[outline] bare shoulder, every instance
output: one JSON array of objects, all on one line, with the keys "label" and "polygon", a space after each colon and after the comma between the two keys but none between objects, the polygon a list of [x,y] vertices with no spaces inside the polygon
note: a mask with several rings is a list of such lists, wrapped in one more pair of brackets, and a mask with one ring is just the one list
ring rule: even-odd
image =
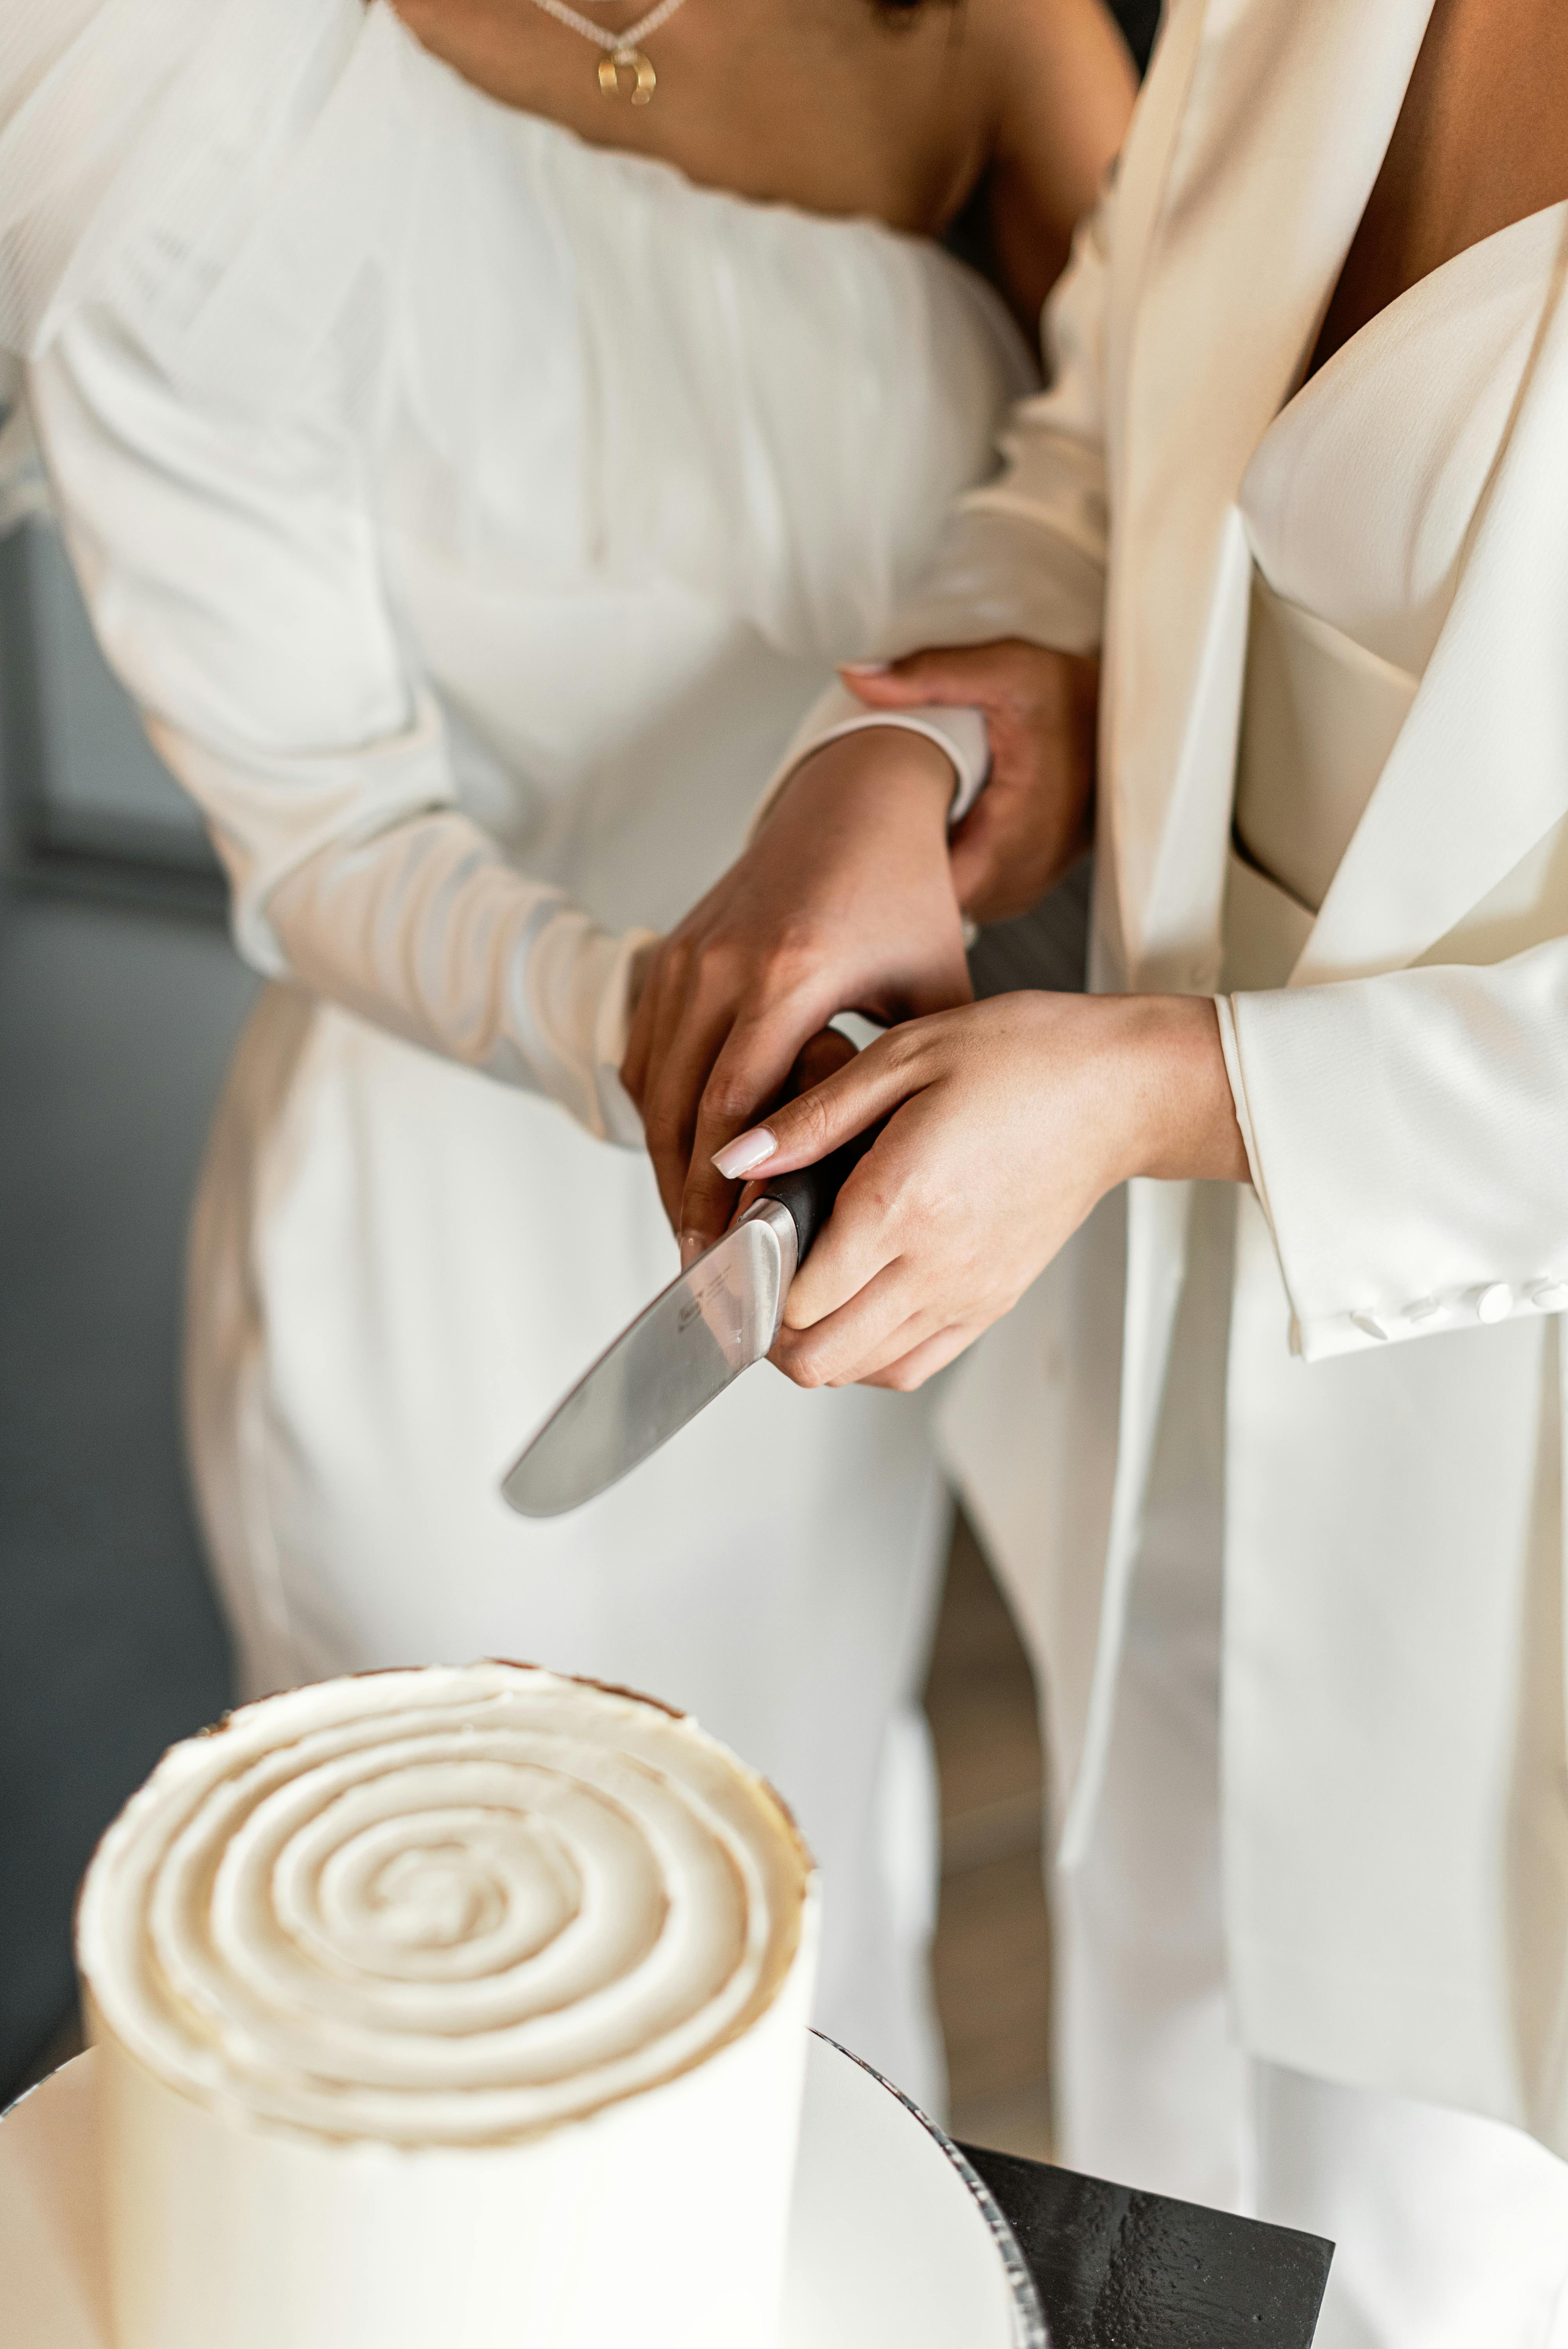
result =
[{"label": "bare shoulder", "polygon": [[1033,318],[1066,261],[1074,228],[1093,203],[1106,171],[1123,142],[1137,92],[1136,69],[1117,24],[1102,0],[968,0],[978,72],[990,112],[987,194],[997,270],[1020,314]]},{"label": "bare shoulder", "polygon": [[1136,73],[1125,42],[1105,0],[965,0],[981,70],[995,103],[998,149],[1037,146],[1042,138],[1063,169],[1081,173],[1092,158],[1095,178],[1119,146],[1136,95]]},{"label": "bare shoulder", "polygon": [[[468,81],[506,106],[561,121],[592,144],[625,148],[672,163],[696,182],[828,214],[870,214],[903,230],[939,232],[998,163],[1015,172],[1048,238],[1080,212],[1119,139],[1132,82],[1124,50],[1100,0],[689,0],[644,36],[657,97],[640,107],[605,101],[594,32],[526,0],[392,0],[414,38]],[[649,16],[636,0],[614,0],[606,23],[618,31]]]}]

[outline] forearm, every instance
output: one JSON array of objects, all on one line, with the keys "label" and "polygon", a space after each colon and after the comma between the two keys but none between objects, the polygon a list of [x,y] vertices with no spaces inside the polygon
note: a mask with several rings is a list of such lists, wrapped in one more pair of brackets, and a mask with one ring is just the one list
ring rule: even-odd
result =
[{"label": "forearm", "polygon": [[272,890],[265,911],[286,975],[407,1041],[555,1101],[596,1137],[632,1145],[642,1142],[640,1123],[619,1082],[634,966],[650,933],[608,934],[560,894],[512,869],[493,843],[454,809],[415,817],[365,843],[333,843],[296,867]]},{"label": "forearm", "polygon": [[156,749],[201,808],[229,875],[236,943],[266,975],[291,978],[400,1037],[558,1101],[594,1133],[631,1142],[641,1134],[614,1074],[624,1042],[627,968],[637,940],[613,938],[552,891],[519,874],[459,809],[440,709],[407,665],[386,596],[378,548],[352,443],[325,393],[263,429],[192,403],[113,322],[88,315],[73,320],[30,378],[30,397],[85,595],[105,654],[142,711]]}]

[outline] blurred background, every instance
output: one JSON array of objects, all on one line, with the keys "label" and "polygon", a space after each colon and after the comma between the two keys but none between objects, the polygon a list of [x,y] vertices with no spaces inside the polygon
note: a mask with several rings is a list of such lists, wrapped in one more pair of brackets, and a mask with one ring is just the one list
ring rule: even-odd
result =
[{"label": "blurred background", "polygon": [[[0,537],[0,2106],[72,2048],[76,2028],[69,1921],[75,1889],[97,1837],[170,1742],[216,1718],[229,1700],[228,1661],[185,1491],[178,1426],[177,1361],[184,1231],[203,1138],[231,1050],[258,985],[228,944],[219,873],[193,812],[154,756],[96,647],[51,523],[36,512]],[[1048,1940],[1040,1869],[1041,1762],[1031,1678],[1005,1607],[965,1526],[957,1526],[927,1693],[944,1788],[944,1874],[935,1968],[958,2134],[1035,2156],[1048,2151]],[[1146,60],[1160,0],[1121,0],[1117,9],[1140,65]],[[1003,985],[1015,940],[992,932],[980,950]]]}]

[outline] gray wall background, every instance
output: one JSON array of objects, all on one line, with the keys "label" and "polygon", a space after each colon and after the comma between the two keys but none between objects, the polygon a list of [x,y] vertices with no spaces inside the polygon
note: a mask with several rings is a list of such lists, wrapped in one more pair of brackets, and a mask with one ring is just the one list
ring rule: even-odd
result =
[{"label": "gray wall background", "polygon": [[228,1661],[191,1518],[177,1437],[177,1347],[184,1224],[207,1122],[232,1043],[254,989],[212,913],[199,830],[101,665],[52,536],[37,524],[0,549],[0,738],[8,868],[0,887],[0,2104],[72,2008],[68,1919],[77,1882],[100,1829],[170,1740],[217,1716],[228,1699]]}]

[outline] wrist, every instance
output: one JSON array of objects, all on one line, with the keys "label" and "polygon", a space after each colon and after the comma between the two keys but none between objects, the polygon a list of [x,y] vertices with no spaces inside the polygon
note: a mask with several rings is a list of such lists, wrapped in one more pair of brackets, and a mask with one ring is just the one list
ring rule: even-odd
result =
[{"label": "wrist", "polygon": [[1217,1012],[1210,997],[1152,995],[1118,998],[1127,1141],[1126,1174],[1176,1179],[1249,1181],[1250,1172],[1225,1063]]},{"label": "wrist", "polygon": [[934,828],[945,843],[948,816],[955,786],[955,770],[949,755],[928,738],[901,726],[866,728],[830,741],[805,758],[790,775],[762,819],[765,829],[783,814],[812,822],[843,816],[852,805],[856,811],[885,808],[894,821]]}]

